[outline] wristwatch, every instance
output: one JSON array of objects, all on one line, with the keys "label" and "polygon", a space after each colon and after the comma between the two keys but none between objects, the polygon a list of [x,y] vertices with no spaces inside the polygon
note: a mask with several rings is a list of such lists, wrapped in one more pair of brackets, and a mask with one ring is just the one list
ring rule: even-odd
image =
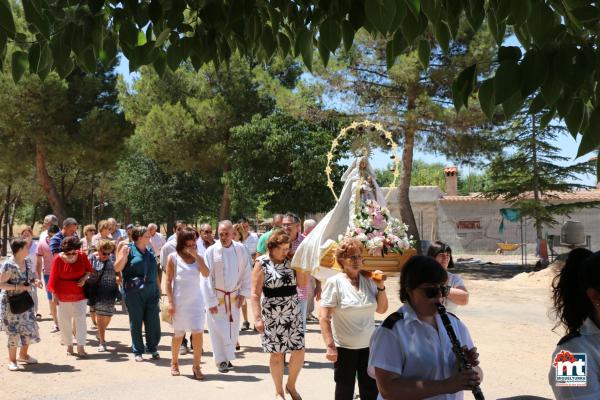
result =
[{"label": "wristwatch", "polygon": [[386,290],[385,286],[382,288],[377,287],[377,290],[380,292],[382,292]]}]

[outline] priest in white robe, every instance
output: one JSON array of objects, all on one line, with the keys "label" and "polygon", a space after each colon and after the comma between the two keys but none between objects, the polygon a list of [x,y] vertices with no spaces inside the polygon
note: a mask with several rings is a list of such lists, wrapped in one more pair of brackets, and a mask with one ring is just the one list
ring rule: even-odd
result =
[{"label": "priest in white robe", "polygon": [[210,272],[209,276],[203,280],[205,303],[208,311],[207,316],[209,333],[212,345],[214,359],[219,371],[224,373],[233,367],[231,361],[235,359],[235,347],[239,336],[240,318],[240,308],[246,298],[250,297],[251,289],[251,270],[250,259],[247,255],[247,251],[244,245],[233,241],[233,224],[226,220],[219,222],[218,231],[219,240],[207,249],[204,258]]}]

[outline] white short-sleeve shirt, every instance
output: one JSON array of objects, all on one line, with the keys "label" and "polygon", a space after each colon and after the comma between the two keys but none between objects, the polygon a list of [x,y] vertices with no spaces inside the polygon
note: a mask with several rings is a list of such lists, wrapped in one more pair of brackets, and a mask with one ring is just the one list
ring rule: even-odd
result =
[{"label": "white short-sleeve shirt", "polygon": [[259,240],[258,235],[254,232],[249,232],[249,234],[245,241],[243,243],[246,247],[251,255],[255,254],[257,252],[256,248]]},{"label": "white short-sleeve shirt", "polygon": [[[580,336],[573,337],[569,340],[561,341],[553,353],[548,377],[550,385],[553,391],[555,398],[559,400],[571,399],[576,400],[596,400],[600,399],[600,330],[592,320],[588,318],[584,322],[579,332]],[[556,386],[556,369],[553,363],[557,354],[563,350],[573,353],[586,353],[586,386]]]},{"label": "white short-sleeve shirt", "polygon": [[368,348],[370,337],[375,329],[374,316],[377,306],[377,287],[373,281],[359,274],[359,290],[355,289],[344,273],[339,273],[328,279],[322,291],[320,307],[335,308],[332,318],[333,338],[336,346],[351,349]]},{"label": "white short-sleeve shirt", "polygon": [[[452,288],[465,287],[464,281],[459,275],[448,272],[448,285]],[[445,304],[446,310],[452,313],[456,313],[457,309],[458,309],[459,305],[447,298]]]},{"label": "white short-sleeve shirt", "polygon": [[[402,316],[392,325],[385,322],[377,328],[371,339],[368,372],[375,379],[374,368],[382,369],[399,375],[406,379],[415,379],[427,381],[447,379],[458,372],[456,358],[452,350],[452,345],[440,318],[436,313],[437,330],[432,326],[420,320],[410,305],[406,304],[397,311]],[[457,317],[448,314],[457,337],[462,346],[473,347],[473,343],[467,328]],[[453,394],[445,394],[427,398],[427,400],[463,400],[463,392],[458,392]],[[378,399],[384,400],[380,393]]]}]

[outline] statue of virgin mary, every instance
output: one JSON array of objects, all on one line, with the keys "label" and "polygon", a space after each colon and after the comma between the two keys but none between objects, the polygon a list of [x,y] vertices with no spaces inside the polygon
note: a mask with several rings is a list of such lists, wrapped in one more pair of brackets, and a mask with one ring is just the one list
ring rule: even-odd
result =
[{"label": "statue of virgin mary", "polygon": [[343,175],[341,179],[344,183],[342,191],[335,206],[317,225],[303,241],[296,251],[292,260],[292,268],[310,272],[318,279],[325,279],[335,273],[328,268],[320,268],[320,260],[329,247],[338,240],[340,235],[344,235],[349,227],[353,227],[354,218],[356,214],[367,200],[375,200],[382,207],[386,207],[385,198],[380,188],[376,182],[376,174],[365,155],[355,159]]}]

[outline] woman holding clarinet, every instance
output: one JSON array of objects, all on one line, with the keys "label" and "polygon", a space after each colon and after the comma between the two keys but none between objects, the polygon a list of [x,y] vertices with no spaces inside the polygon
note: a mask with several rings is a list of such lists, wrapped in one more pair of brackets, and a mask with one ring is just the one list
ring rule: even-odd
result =
[{"label": "woman holding clarinet", "polygon": [[389,315],[372,336],[370,346],[369,372],[376,380],[380,394],[379,399],[403,399],[456,400],[463,399],[463,390],[470,390],[477,400],[485,399],[479,387],[483,375],[479,366],[478,355],[466,326],[455,316],[447,313],[442,305],[443,298],[447,296],[449,291],[447,284],[448,276],[446,270],[433,258],[421,256],[414,256],[403,267],[400,280],[400,299],[404,304],[398,311]]}]

